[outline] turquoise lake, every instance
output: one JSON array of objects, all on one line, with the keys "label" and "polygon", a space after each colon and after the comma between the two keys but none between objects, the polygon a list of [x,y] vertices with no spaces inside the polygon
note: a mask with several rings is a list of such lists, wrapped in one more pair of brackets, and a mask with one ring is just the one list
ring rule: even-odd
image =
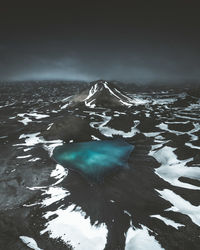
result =
[{"label": "turquoise lake", "polygon": [[76,143],[64,144],[55,148],[53,152],[53,158],[61,165],[67,168],[77,171],[88,179],[90,180],[99,181],[103,179],[107,175],[114,172],[120,169],[128,168],[128,159],[130,155],[134,148],[135,147],[122,140],[105,140],[103,141],[95,141]]}]

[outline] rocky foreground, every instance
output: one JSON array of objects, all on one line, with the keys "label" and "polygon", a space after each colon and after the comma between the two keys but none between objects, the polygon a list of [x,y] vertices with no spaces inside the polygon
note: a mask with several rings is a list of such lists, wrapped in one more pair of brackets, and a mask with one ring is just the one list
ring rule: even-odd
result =
[{"label": "rocky foreground", "polygon": [[[0,104],[0,145],[1,149],[0,162],[0,249],[74,249],[104,249],[108,250],[127,249],[174,249],[178,250],[199,249],[200,203],[200,101],[198,93],[199,88],[155,88],[145,87],[145,90],[133,85],[119,85],[101,80],[90,84],[78,83],[7,83],[0,86],[1,99]],[[92,184],[76,172],[57,164],[52,158],[52,154],[55,147],[66,143],[84,142],[94,140],[111,140],[122,139],[136,147],[129,159],[129,168],[106,178],[102,184]]]}]

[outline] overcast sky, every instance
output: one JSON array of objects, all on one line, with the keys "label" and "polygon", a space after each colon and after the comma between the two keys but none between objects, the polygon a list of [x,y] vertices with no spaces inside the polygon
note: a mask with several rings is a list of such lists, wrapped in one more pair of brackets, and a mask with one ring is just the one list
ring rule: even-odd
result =
[{"label": "overcast sky", "polygon": [[198,1],[161,1],[136,1],[132,0],[130,5],[123,1],[119,5],[118,1],[82,1],[82,5],[76,0],[71,5],[69,0],[64,2],[69,4],[64,6],[54,1],[56,5],[30,5],[30,1],[26,1],[26,5],[19,2],[15,5],[0,6],[0,80],[25,80],[48,79],[79,80],[112,79],[131,82],[171,82],[200,81],[200,20],[199,9],[197,5]]}]

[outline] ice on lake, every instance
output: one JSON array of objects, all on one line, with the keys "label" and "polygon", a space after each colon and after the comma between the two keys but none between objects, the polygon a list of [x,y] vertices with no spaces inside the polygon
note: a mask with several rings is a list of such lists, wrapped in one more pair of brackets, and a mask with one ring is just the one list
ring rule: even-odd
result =
[{"label": "ice on lake", "polygon": [[77,171],[90,180],[99,181],[103,179],[107,175],[120,169],[128,168],[128,159],[131,153],[134,148],[135,147],[122,140],[106,140],[104,141],[95,141],[76,143],[65,144],[61,146],[56,147],[53,152],[53,157],[57,162],[63,166]]}]

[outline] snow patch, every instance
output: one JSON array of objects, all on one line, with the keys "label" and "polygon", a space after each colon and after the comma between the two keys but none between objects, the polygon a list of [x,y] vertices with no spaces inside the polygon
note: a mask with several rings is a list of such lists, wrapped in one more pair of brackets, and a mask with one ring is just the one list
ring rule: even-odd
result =
[{"label": "snow patch", "polygon": [[19,236],[20,240],[30,248],[36,250],[42,250],[42,249],[38,247],[37,243],[33,238],[26,236]]},{"label": "snow patch", "polygon": [[27,147],[34,146],[41,143],[42,144],[43,144],[44,149],[46,149],[49,153],[50,157],[52,155],[54,148],[58,146],[63,144],[63,141],[61,140],[56,140],[46,141],[42,136],[38,137],[40,134],[40,132],[36,132],[38,133],[24,134],[20,135],[19,139],[25,139],[25,143],[15,144],[12,146],[25,146]]},{"label": "snow patch", "polygon": [[170,219],[164,217],[160,215],[152,215],[149,217],[156,218],[162,221],[167,225],[171,226],[177,229],[180,227],[186,226],[185,225],[178,223],[177,223]]},{"label": "snow patch", "polygon": [[135,229],[135,230],[131,227],[128,229],[126,237],[126,243],[125,250],[148,250],[164,250],[155,238],[154,236],[150,236],[148,232],[148,228],[142,225],[142,228],[140,229]]},{"label": "snow patch", "polygon": [[97,122],[90,122],[90,126],[93,128],[97,129],[98,128],[101,133],[102,134],[107,137],[113,137],[113,135],[119,135],[125,138],[129,138],[134,136],[135,134],[139,132],[140,131],[136,128],[140,122],[137,120],[134,121],[134,125],[129,132],[125,132],[121,130],[116,130],[118,129],[111,128],[105,125],[113,118],[110,116],[106,116],[104,111],[103,114],[98,114],[94,112],[91,112],[92,115],[95,115],[100,117],[103,118],[103,121]]},{"label": "snow patch", "polygon": [[31,157],[33,155],[25,155],[23,156],[17,156],[16,158],[20,159],[27,158]]},{"label": "snow patch", "polygon": [[51,218],[51,216],[57,216],[57,217],[47,222],[45,225],[46,228],[40,232],[41,234],[48,233],[50,237],[56,239],[61,238],[65,242],[73,246],[77,250],[83,250],[94,249],[94,245],[96,250],[103,250],[105,246],[107,239],[107,235],[108,231],[105,224],[103,223],[97,226],[95,225],[91,225],[89,218],[85,218],[85,213],[81,212],[75,210],[75,205],[71,205],[66,209],[59,209],[55,211],[49,211],[43,216],[47,219]]},{"label": "snow patch", "polygon": [[200,178],[200,168],[198,167],[187,167],[186,164],[194,159],[192,158],[185,160],[178,160],[176,154],[174,153],[175,149],[175,148],[170,147],[166,146],[158,150],[152,151],[149,152],[149,155],[153,156],[160,164],[161,162],[161,166],[155,170],[155,173],[160,177],[171,184],[172,185],[185,188],[197,190],[200,190],[200,187],[195,186],[187,183],[182,182],[178,180],[181,177],[186,177],[199,180]]},{"label": "snow patch", "polygon": [[200,206],[195,206],[193,205],[189,202],[185,200],[180,196],[176,194],[172,191],[167,189],[165,189],[161,191],[160,190],[156,190],[160,195],[162,198],[168,201],[173,205],[168,209],[165,211],[172,211],[181,213],[189,216],[193,222],[194,223],[199,226],[200,226]]}]

